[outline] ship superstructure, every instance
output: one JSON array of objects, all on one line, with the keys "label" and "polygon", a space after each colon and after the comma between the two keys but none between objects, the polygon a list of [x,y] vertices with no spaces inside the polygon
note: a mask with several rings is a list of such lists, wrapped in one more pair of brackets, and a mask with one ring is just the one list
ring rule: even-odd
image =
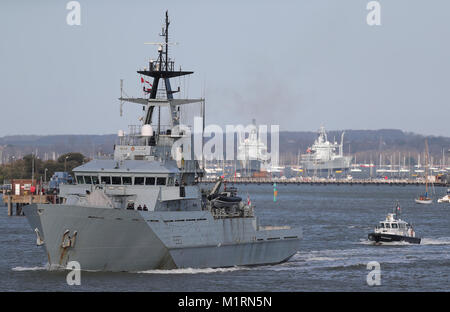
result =
[{"label": "ship superstructure", "polygon": [[315,141],[312,146],[307,149],[306,154],[301,154],[301,165],[305,170],[315,172],[326,171],[330,172],[334,170],[345,170],[350,169],[352,157],[343,155],[343,143],[344,131],[341,136],[341,143],[333,142],[328,141],[326,132],[323,126],[318,130],[318,137]]},{"label": "ship superstructure", "polygon": [[[162,36],[166,40],[158,45],[158,59],[149,61],[149,67],[137,73],[152,78],[151,88],[144,88],[145,96],[140,98],[120,97],[120,100],[143,105],[145,112],[142,125],[130,127],[129,132],[120,131],[112,159],[94,159],[74,169],[76,184],[61,185],[60,194],[63,204],[32,204],[24,208],[28,220],[37,237],[38,245],[45,245],[50,268],[65,268],[69,261],[79,261],[82,270],[119,271],[137,271],[155,269],[221,267],[245,265],[273,264],[285,261],[297,252],[302,231],[284,226],[261,227],[254,213],[253,206],[236,195],[236,189],[221,191],[222,185],[220,179],[209,193],[202,193],[196,179],[204,173],[195,158],[187,159],[179,155],[193,155],[192,147],[181,145],[172,152],[172,148],[179,140],[187,138],[187,134],[178,127],[180,123],[180,106],[199,102],[204,104],[204,99],[174,99],[171,85],[169,79],[194,73],[176,69],[168,54],[168,30],[170,24],[167,11]],[[165,126],[161,125],[161,107],[168,107],[170,124]],[[164,88],[164,97],[158,90],[161,83]]]},{"label": "ship superstructure", "polygon": [[237,157],[238,163],[237,169],[241,174],[241,176],[251,176],[255,172],[259,172],[265,163],[265,158],[267,155],[267,147],[265,143],[260,139],[257,132],[256,122],[254,119],[248,137],[240,137],[238,143]]}]

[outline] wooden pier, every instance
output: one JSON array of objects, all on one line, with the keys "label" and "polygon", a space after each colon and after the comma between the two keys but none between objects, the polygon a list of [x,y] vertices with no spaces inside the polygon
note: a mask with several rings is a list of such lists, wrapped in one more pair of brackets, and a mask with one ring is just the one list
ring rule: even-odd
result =
[{"label": "wooden pier", "polygon": [[22,216],[23,214],[22,207],[25,205],[29,204],[38,203],[43,204],[51,202],[51,200],[52,199],[48,198],[53,196],[45,195],[4,195],[3,197],[3,201],[7,204],[8,210],[8,216],[12,216],[13,214],[13,206],[15,203],[16,207],[16,215],[18,216]]}]

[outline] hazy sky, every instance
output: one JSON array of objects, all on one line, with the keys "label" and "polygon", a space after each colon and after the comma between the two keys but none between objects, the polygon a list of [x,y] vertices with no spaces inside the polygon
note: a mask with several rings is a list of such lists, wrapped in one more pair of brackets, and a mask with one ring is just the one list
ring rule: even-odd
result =
[{"label": "hazy sky", "polygon": [[[329,130],[394,128],[417,133],[450,136],[449,98],[450,92],[450,0],[381,0],[381,26],[368,26],[366,22],[368,0],[223,1],[81,1],[81,26],[69,26],[66,22],[68,1],[1,1],[0,6],[0,136],[16,134],[97,134],[114,133],[130,124],[137,124],[141,107],[126,103],[123,117],[119,117],[119,80],[123,78],[128,95],[140,96],[140,85],[136,70],[145,66],[150,58],[156,58],[156,47],[144,45],[146,41],[158,41],[165,10],[169,9],[171,40],[181,43],[171,49],[171,55],[183,69],[196,71],[192,77],[180,85],[189,85],[189,97],[200,97],[206,84],[207,123],[228,124],[249,124],[254,117],[259,123],[280,125],[281,130],[316,130],[322,123]],[[178,85],[177,78],[172,84],[175,89]]]}]

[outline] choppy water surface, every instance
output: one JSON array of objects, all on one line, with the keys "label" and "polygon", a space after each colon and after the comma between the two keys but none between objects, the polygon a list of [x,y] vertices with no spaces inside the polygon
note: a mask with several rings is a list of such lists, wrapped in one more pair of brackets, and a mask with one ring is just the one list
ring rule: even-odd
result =
[{"label": "choppy water surface", "polygon": [[[243,185],[238,188],[243,198],[249,193],[262,225],[279,225],[302,226],[304,234],[300,249],[287,263],[271,266],[222,268],[216,269],[181,269],[168,271],[156,270],[134,273],[116,273],[82,272],[81,286],[68,286],[66,282],[66,272],[51,272],[46,270],[46,258],[43,248],[35,245],[35,236],[24,217],[7,217],[6,207],[0,209],[0,291],[28,291],[235,291],[449,291],[450,282],[450,204],[416,205],[413,199],[423,188],[415,186],[360,186],[278,185],[277,203],[273,202],[272,185]],[[414,225],[417,235],[423,238],[422,245],[396,243],[389,245],[375,246],[367,242],[367,233],[392,210],[396,200],[400,202],[404,219]],[[369,272],[366,267],[369,261],[378,261],[381,266],[381,287],[368,287],[366,277]],[[438,195],[445,192],[445,188],[436,188]]]}]

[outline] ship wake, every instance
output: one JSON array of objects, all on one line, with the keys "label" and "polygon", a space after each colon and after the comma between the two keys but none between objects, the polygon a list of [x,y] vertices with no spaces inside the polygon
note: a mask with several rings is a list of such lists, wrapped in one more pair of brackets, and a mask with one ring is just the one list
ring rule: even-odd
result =
[{"label": "ship wake", "polygon": [[242,267],[231,267],[229,268],[184,268],[180,269],[162,270],[148,270],[135,272],[135,273],[154,274],[201,274],[222,273],[231,272],[243,270],[247,270],[250,268]]}]

